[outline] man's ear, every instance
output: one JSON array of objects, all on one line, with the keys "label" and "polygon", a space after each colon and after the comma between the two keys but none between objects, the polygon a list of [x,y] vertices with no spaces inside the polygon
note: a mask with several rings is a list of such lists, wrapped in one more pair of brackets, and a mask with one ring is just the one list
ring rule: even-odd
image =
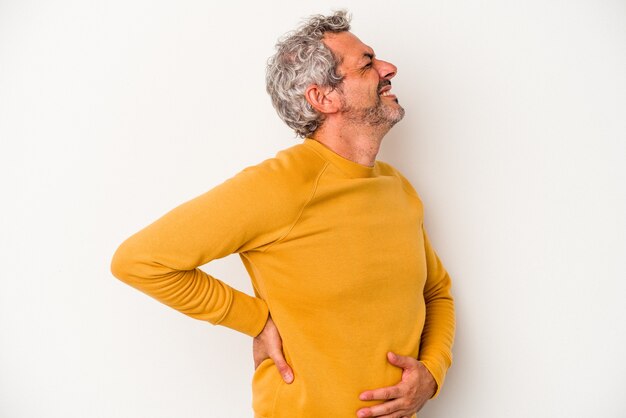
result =
[{"label": "man's ear", "polygon": [[313,84],[308,86],[305,92],[305,98],[314,109],[323,114],[335,113],[340,109],[341,105],[339,96],[337,90],[331,87],[325,86],[324,87]]}]

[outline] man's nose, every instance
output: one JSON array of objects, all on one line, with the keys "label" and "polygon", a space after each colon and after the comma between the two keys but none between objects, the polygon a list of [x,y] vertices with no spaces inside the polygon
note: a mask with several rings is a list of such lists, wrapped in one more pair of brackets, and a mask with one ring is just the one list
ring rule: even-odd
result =
[{"label": "man's nose", "polygon": [[388,80],[394,77],[397,73],[397,67],[394,65],[388,62],[382,60],[378,60],[378,70],[379,74],[382,79]]}]

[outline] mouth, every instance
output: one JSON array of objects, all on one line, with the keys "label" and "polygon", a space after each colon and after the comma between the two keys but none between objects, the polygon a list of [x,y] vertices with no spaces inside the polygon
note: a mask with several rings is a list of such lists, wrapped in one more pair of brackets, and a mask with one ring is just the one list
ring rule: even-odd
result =
[{"label": "mouth", "polygon": [[395,97],[395,95],[391,93],[390,92],[391,88],[391,84],[389,81],[388,84],[387,84],[381,88],[378,92],[379,96],[386,97]]}]

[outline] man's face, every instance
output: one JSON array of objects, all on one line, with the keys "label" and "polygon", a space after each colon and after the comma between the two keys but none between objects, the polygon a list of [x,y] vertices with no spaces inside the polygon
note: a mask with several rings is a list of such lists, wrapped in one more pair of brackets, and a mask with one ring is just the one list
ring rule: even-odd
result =
[{"label": "man's face", "polygon": [[366,124],[372,126],[385,126],[389,128],[402,119],[404,115],[404,110],[399,104],[395,95],[390,93],[391,85],[390,79],[396,75],[397,69],[394,65],[376,58],[373,50],[359,40],[356,36],[349,32],[342,32],[338,33],[326,33],[323,40],[325,44],[335,55],[341,61],[337,72],[344,77],[342,82],[337,88],[342,105],[341,111],[348,120],[360,124]]}]

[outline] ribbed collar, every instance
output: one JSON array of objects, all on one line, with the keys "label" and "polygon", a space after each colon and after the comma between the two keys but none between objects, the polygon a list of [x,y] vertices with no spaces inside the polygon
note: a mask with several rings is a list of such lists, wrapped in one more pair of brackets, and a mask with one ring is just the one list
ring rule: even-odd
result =
[{"label": "ribbed collar", "polygon": [[366,166],[347,159],[334,152],[323,144],[311,138],[305,138],[303,144],[314,149],[320,155],[347,175],[354,178],[361,178],[374,177],[379,174],[379,165],[376,160],[373,167]]}]

